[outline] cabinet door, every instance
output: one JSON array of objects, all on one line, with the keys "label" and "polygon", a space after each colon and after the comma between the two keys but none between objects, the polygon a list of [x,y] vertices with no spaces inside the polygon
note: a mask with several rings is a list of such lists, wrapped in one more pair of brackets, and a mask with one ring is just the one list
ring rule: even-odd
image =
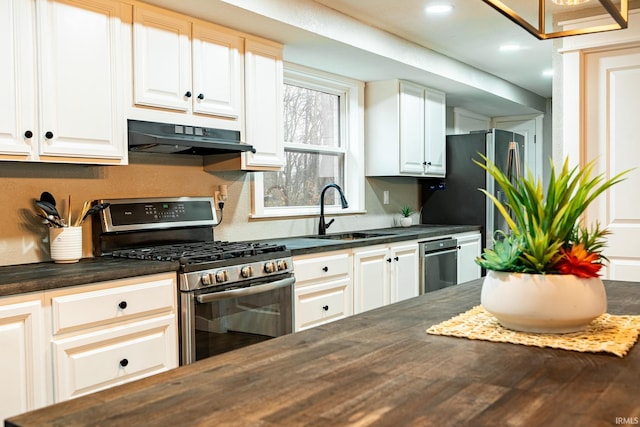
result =
[{"label": "cabinet door", "polygon": [[417,296],[419,295],[419,264],[418,243],[395,245],[390,247],[390,258],[392,259],[391,268],[391,279],[390,302],[393,303]]},{"label": "cabinet door", "polygon": [[425,154],[424,150],[425,134],[425,115],[424,88],[420,86],[406,82],[400,82],[400,173],[415,174],[422,175],[424,168]]},{"label": "cabinet door", "polygon": [[354,314],[377,308],[389,304],[390,299],[389,290],[389,271],[391,260],[389,254],[389,250],[386,248],[368,249],[354,251]]},{"label": "cabinet door", "polygon": [[282,88],[283,83],[282,46],[250,39],[246,39],[245,47],[245,141],[255,147],[257,153],[243,153],[243,168],[259,170],[280,170],[285,163],[282,118],[283,111]]},{"label": "cabinet door", "polygon": [[353,311],[351,278],[347,276],[339,279],[325,282],[313,285],[296,288],[295,295],[295,311],[296,331],[307,329],[352,315]]},{"label": "cabinet door", "polygon": [[35,102],[36,98],[35,65],[34,56],[35,52],[34,25],[35,10],[33,1],[15,0],[5,0],[0,3],[0,56],[4,62],[0,70],[0,137],[0,159],[15,160],[27,160],[31,158],[31,143],[35,140],[23,137],[26,131],[37,132],[36,125]]},{"label": "cabinet door", "polygon": [[134,103],[138,105],[163,108],[184,112],[191,112],[192,89],[191,84],[191,46],[189,38],[191,33],[191,23],[169,14],[139,6],[135,6],[134,12],[133,49],[134,81]]},{"label": "cabinet door", "polygon": [[475,263],[475,259],[481,254],[481,235],[479,234],[468,236],[461,236],[457,238],[459,248],[458,255],[458,264],[457,269],[458,283],[463,283],[472,280],[477,279],[481,277],[481,270],[479,265]]},{"label": "cabinet door", "polygon": [[426,89],[425,94],[425,174],[432,176],[445,176],[446,168],[446,102],[444,93],[430,89]]},{"label": "cabinet door", "polygon": [[96,331],[63,339],[53,339],[53,349],[55,401],[58,402],[145,377],[177,367],[177,342],[175,313],[109,329],[100,329]]},{"label": "cabinet door", "polygon": [[214,25],[198,24],[193,24],[192,56],[193,62],[193,111],[197,113],[208,114],[225,117],[239,121],[242,104],[242,88],[243,80],[241,60],[241,55],[243,51],[243,39],[239,36]]},{"label": "cabinet door", "polygon": [[22,297],[0,299],[0,376],[2,383],[0,390],[0,420],[46,405],[46,394],[44,344],[42,309],[42,298],[36,297],[29,299]]},{"label": "cabinet door", "polygon": [[42,6],[39,10],[39,70],[41,79],[39,149],[41,159],[52,156],[122,159],[126,152],[125,145],[123,102],[123,68],[120,43],[122,5],[116,2],[100,0],[83,1],[79,0],[49,1],[37,3]]}]

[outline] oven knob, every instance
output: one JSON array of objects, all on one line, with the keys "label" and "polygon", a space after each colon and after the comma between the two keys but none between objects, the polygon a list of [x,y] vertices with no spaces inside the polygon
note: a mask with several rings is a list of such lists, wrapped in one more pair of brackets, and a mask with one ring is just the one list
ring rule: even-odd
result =
[{"label": "oven knob", "polygon": [[213,274],[211,273],[206,273],[208,274],[204,274],[201,278],[202,283],[205,285],[213,285],[215,282],[215,278]]},{"label": "oven knob", "polygon": [[277,263],[277,267],[278,271],[288,270],[288,264],[286,260],[279,260]]},{"label": "oven knob", "polygon": [[242,278],[250,278],[252,275],[252,267],[250,266],[245,266],[241,268],[240,274]]},{"label": "oven knob", "polygon": [[268,262],[264,264],[264,271],[267,273],[272,273],[276,271],[277,269],[276,263],[274,262]]},{"label": "oven knob", "polygon": [[220,270],[215,273],[215,278],[217,283],[221,283],[229,280],[229,275],[228,271],[224,270]]}]

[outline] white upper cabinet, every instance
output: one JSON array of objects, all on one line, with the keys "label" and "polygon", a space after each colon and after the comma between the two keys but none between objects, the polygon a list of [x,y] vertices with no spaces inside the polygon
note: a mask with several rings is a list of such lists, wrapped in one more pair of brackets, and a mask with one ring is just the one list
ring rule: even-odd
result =
[{"label": "white upper cabinet", "polygon": [[280,170],[285,163],[283,125],[283,104],[282,93],[283,79],[282,46],[265,40],[247,39],[245,43],[245,140],[256,148],[256,153],[243,153],[242,168],[246,170]]},{"label": "white upper cabinet", "polygon": [[192,91],[191,72],[191,51],[190,46],[191,23],[175,17],[160,12],[155,9],[148,9],[137,5],[134,9],[134,31],[133,35],[134,49],[134,104],[187,112],[191,110],[191,95]]},{"label": "white upper cabinet", "polygon": [[366,175],[371,176],[393,176],[444,177],[446,172],[446,125],[445,121],[446,109],[446,98],[444,93],[409,82],[396,80],[367,83],[365,99],[366,153]]},{"label": "white upper cabinet", "polygon": [[127,5],[105,0],[6,0],[0,7],[1,32],[0,53],[6,62],[0,73],[0,106],[6,113],[0,119],[0,159],[80,163],[96,163],[113,164],[126,163],[126,134],[123,109],[124,83],[122,52],[122,17]]},{"label": "white upper cabinet", "polygon": [[35,132],[36,115],[35,108],[36,90],[35,67],[35,48],[34,29],[35,5],[34,1],[14,0],[0,1],[0,54],[4,63],[0,70],[0,131],[0,159],[19,160],[31,160],[32,139],[25,136],[25,132]]},{"label": "white upper cabinet", "polygon": [[[241,124],[243,74],[242,67],[243,37],[232,31],[215,25],[202,22],[191,22],[186,17],[158,9],[136,5],[134,11],[133,49],[133,67],[134,105],[168,110],[188,117],[193,114],[218,117],[231,122],[226,128],[239,129]],[[156,119],[151,116],[139,118]]]},{"label": "white upper cabinet", "polygon": [[217,26],[209,24],[194,24],[192,48],[193,58],[193,112],[198,113],[216,115],[236,120],[240,119],[241,115],[243,91],[243,77],[241,57],[244,41],[241,37]]}]

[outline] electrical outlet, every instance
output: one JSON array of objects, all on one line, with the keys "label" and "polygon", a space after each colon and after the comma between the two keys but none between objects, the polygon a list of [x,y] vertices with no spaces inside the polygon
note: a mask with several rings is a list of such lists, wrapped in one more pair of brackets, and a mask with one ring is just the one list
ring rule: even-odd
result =
[{"label": "electrical outlet", "polygon": [[384,205],[388,205],[389,203],[389,191],[387,190],[386,189],[383,193],[383,203]]}]

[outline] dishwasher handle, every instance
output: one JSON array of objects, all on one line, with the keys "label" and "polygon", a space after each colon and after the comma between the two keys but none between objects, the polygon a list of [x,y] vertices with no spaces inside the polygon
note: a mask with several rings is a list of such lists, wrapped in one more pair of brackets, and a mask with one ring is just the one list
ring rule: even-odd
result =
[{"label": "dishwasher handle", "polygon": [[445,251],[449,251],[454,249],[458,249],[457,239],[451,238],[447,238],[445,239],[441,239],[423,242],[421,242],[423,254],[435,253]]}]

